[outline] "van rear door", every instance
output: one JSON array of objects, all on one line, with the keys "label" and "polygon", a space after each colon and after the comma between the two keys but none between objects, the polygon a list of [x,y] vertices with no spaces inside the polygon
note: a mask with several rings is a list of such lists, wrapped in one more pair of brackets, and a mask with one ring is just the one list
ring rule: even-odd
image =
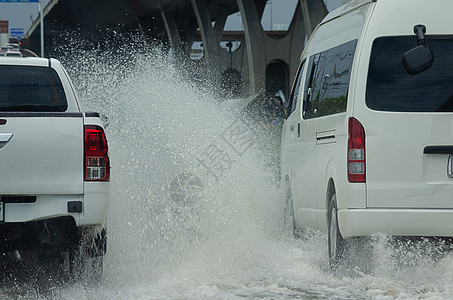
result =
[{"label": "van rear door", "polygon": [[370,110],[359,117],[366,130],[366,148],[367,206],[375,208],[453,208],[453,182],[451,164],[453,160],[453,83],[453,36],[449,35],[426,36],[426,43],[431,48],[435,58],[433,65],[428,70],[416,75],[408,74],[401,63],[404,52],[418,45],[415,36],[378,37],[373,43],[367,82],[366,105]]}]

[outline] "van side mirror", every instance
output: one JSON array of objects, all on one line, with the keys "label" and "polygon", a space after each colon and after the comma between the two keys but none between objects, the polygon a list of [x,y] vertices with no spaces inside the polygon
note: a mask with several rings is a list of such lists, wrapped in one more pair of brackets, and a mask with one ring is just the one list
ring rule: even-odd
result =
[{"label": "van side mirror", "polygon": [[409,50],[403,54],[403,65],[408,73],[411,75],[415,75],[420,73],[430,68],[434,61],[434,56],[430,47],[426,45],[424,35],[426,32],[426,27],[423,25],[416,25],[414,28],[414,32],[417,36],[417,40],[418,44],[417,46]]},{"label": "van side mirror", "polygon": [[284,111],[287,109],[289,103],[288,103],[285,95],[283,91],[279,89],[275,96],[276,98],[277,103],[275,104],[278,106]]},{"label": "van side mirror", "polygon": [[285,116],[285,109],[284,100],[283,100],[281,95],[277,94],[276,95],[270,96],[266,98],[264,102],[264,107],[269,111],[273,113],[270,113],[276,117],[284,118]]}]

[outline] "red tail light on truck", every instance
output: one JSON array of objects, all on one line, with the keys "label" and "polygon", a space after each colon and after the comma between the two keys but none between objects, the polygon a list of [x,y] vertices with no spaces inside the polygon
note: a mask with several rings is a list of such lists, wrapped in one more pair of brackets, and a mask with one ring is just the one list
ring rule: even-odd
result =
[{"label": "red tail light on truck", "polygon": [[85,181],[109,181],[110,175],[110,166],[108,154],[108,146],[106,138],[104,131],[100,126],[94,125],[84,125],[84,173]]},{"label": "red tail light on truck", "polygon": [[361,123],[356,119],[351,117],[349,120],[349,127],[348,154],[348,178],[349,182],[354,183],[362,183],[366,182],[366,173],[365,150],[365,132],[363,127]]}]

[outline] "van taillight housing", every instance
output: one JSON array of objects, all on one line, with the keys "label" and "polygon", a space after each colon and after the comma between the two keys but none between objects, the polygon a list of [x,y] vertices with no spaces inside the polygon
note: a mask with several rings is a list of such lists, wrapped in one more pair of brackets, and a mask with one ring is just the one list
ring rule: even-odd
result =
[{"label": "van taillight housing", "polygon": [[108,154],[108,146],[104,130],[100,126],[94,125],[84,125],[84,175],[85,181],[109,181],[110,175],[110,166]]},{"label": "van taillight housing", "polygon": [[348,181],[352,183],[362,183],[366,182],[366,173],[365,150],[365,132],[363,127],[361,123],[356,119],[351,117],[349,120],[348,132],[349,134],[347,156],[348,154],[348,163],[347,167],[348,171]]}]

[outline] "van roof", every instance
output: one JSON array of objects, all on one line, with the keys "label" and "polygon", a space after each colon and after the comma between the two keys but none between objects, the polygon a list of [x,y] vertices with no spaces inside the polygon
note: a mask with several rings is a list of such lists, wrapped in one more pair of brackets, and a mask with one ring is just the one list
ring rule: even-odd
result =
[{"label": "van roof", "polygon": [[324,18],[320,24],[326,23],[345,14],[349,13],[349,12],[359,8],[360,7],[376,2],[378,1],[376,0],[353,0],[339,7],[331,12]]}]

